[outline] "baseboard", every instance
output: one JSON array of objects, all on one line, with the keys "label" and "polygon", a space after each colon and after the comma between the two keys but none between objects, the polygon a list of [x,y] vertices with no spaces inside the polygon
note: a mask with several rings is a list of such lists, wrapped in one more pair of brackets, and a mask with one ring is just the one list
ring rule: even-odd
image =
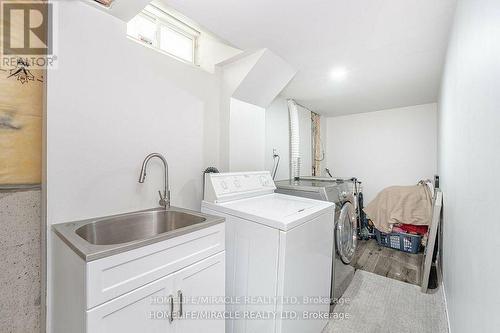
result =
[{"label": "baseboard", "polygon": [[445,286],[444,283],[444,281],[441,281],[441,287],[443,291],[444,302],[445,308],[446,316],[448,327],[448,332],[451,333],[450,318],[449,319],[448,305]]}]

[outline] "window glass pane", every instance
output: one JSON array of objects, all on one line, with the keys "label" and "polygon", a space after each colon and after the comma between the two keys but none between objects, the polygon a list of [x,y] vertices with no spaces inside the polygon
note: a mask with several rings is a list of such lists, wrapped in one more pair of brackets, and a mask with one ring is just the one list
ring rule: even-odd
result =
[{"label": "window glass pane", "polygon": [[138,15],[132,19],[127,25],[127,32],[129,35],[138,39],[149,45],[155,45],[156,23],[152,20],[142,15]]},{"label": "window glass pane", "polygon": [[163,50],[173,55],[189,62],[193,62],[193,39],[166,26],[161,26],[160,31],[160,43],[159,47]]}]

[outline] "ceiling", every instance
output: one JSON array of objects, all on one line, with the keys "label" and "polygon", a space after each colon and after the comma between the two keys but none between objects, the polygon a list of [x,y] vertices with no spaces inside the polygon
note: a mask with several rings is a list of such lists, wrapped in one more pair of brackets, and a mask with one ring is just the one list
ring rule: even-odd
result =
[{"label": "ceiling", "polygon": [[[438,98],[440,82],[450,27],[455,7],[455,0],[241,0],[162,0],[168,5],[197,22],[213,33],[242,49],[268,48],[297,69],[298,73],[282,92],[283,96],[293,98],[300,103],[321,114],[332,116],[379,110],[435,102]],[[331,72],[337,68],[344,72],[345,79],[334,79]]]}]

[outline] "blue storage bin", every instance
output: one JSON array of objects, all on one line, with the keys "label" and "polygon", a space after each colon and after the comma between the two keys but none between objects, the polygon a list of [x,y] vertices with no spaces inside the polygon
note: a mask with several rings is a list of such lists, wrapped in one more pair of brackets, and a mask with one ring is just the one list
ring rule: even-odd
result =
[{"label": "blue storage bin", "polygon": [[385,233],[375,229],[375,233],[378,244],[382,246],[387,247],[409,253],[418,253],[420,249],[422,236],[418,235],[411,234],[405,233]]}]

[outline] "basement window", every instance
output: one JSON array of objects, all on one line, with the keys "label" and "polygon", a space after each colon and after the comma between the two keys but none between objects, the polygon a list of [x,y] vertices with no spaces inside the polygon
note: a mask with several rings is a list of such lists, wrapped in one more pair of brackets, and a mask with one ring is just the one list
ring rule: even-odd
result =
[{"label": "basement window", "polygon": [[197,42],[200,32],[154,5],[148,5],[144,10],[130,21],[127,23],[127,34],[132,38],[139,42],[165,53],[179,60],[196,65],[196,56]]}]

